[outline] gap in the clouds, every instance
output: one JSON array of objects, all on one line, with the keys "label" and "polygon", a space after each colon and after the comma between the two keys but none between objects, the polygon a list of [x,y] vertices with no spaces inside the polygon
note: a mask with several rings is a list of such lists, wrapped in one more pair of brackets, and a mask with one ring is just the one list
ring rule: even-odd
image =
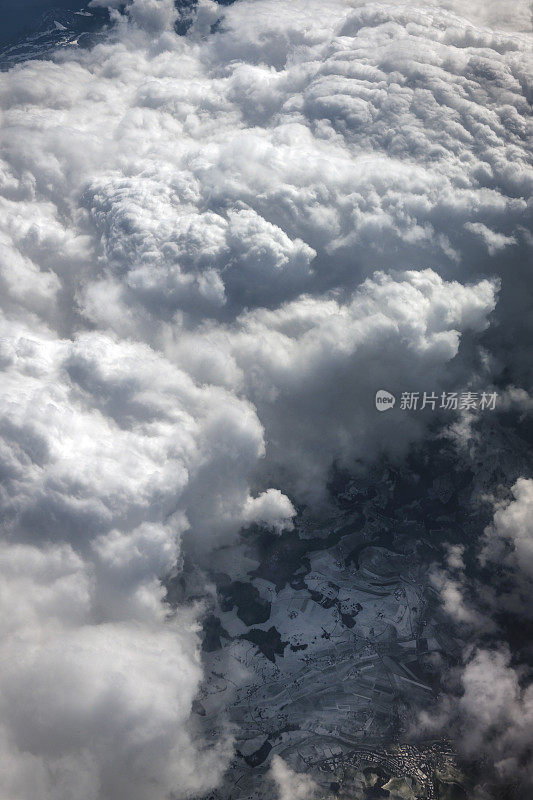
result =
[{"label": "gap in the clouds", "polygon": [[[193,23],[194,15],[198,6],[198,0],[174,0],[174,4],[180,13],[174,24],[174,29],[177,34],[181,36],[186,35]],[[220,16],[210,27],[210,33],[217,33],[221,28],[222,19]],[[231,6],[236,0],[214,0],[219,6]]]},{"label": "gap in the clouds", "polygon": [[5,45],[16,37],[22,37],[34,32],[43,16],[53,16],[55,11],[60,16],[63,11],[79,12],[86,9],[88,5],[88,0],[3,0],[2,5],[0,35],[0,45]]},{"label": "gap in the clouds", "polygon": [[[4,0],[0,20],[0,70],[5,70],[26,60],[48,58],[60,48],[76,46],[84,48],[90,48],[99,42],[105,34],[110,22],[109,10],[103,6],[93,7],[88,0],[26,0],[22,3],[12,0]],[[174,25],[175,32],[181,36],[186,35],[192,24],[199,0],[174,0],[175,7],[180,13]],[[221,18],[211,26],[211,34],[220,30]],[[235,0],[215,0],[220,6],[230,6]],[[125,2],[118,8],[122,13],[129,4]]]},{"label": "gap in the clouds", "polygon": [[109,23],[109,14],[106,8],[89,8],[87,1],[55,0],[51,2],[40,0],[22,6],[24,12],[20,14],[20,6],[12,4],[12,0],[8,0],[8,6],[5,15],[6,23],[0,36],[0,70],[6,70],[17,64],[28,60],[48,58],[59,49],[69,47],[89,48],[101,40]]},{"label": "gap in the clouds", "polygon": [[[438,429],[427,440],[412,447],[407,457],[399,463],[384,458],[358,474],[334,466],[328,485],[329,502],[320,510],[300,507],[294,530],[277,535],[256,525],[244,530],[240,542],[212,554],[210,566],[199,571],[189,560],[182,575],[168,582],[167,603],[205,601],[202,648],[206,679],[192,709],[200,724],[213,733],[227,712],[234,727],[236,753],[217,798],[268,798],[270,764],[280,754],[296,772],[309,774],[328,798],[330,785],[336,785],[335,796],[346,798],[371,772],[377,779],[370,789],[388,792],[391,780],[410,791],[413,780],[421,780],[422,798],[464,800],[477,784],[491,778],[486,764],[464,760],[448,738],[451,731],[415,732],[418,712],[432,708],[446,689],[447,675],[460,667],[466,647],[490,642],[483,633],[464,629],[445,614],[430,576],[454,547],[463,553],[465,577],[473,587],[480,572],[477,560],[478,546],[494,512],[485,490],[497,486],[503,474],[508,482],[528,472],[527,443],[517,437],[513,420],[503,413],[478,419],[470,441]],[[515,648],[516,617],[506,623],[509,643]],[[201,597],[206,578],[212,590]]]}]

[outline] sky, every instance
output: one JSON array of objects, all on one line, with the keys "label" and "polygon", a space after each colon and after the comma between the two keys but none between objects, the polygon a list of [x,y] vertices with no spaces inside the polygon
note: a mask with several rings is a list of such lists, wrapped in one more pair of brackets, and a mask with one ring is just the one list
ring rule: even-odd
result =
[{"label": "sky", "polygon": [[[516,415],[531,414],[531,167],[527,136],[531,51],[527,2],[470,3],[465,20],[460,2],[368,2],[357,0],[240,0],[228,7],[200,0],[186,37],[175,34],[176,10],[170,0],[135,0],[122,12],[112,9],[113,27],[94,49],[63,48],[49,59],[24,62],[0,75],[0,456],[1,494],[0,737],[2,796],[22,800],[153,800],[191,797],[217,787],[232,752],[231,730],[214,745],[203,742],[191,719],[191,705],[202,679],[199,631],[201,604],[168,611],[160,578],[180,571],[188,558],[206,566],[215,549],[236,541],[242,528],[257,523],[275,532],[290,528],[299,507],[321,508],[333,463],[355,471],[384,457],[401,460],[428,435],[428,415],[406,415],[404,425],[372,406],[376,390],[499,391]],[[466,752],[485,752],[503,775],[519,767],[530,782],[531,691],[502,639],[495,647],[468,653],[438,716],[420,724],[454,729]],[[521,598],[531,579],[531,480],[512,484],[479,548],[485,563],[506,557],[512,614],[525,614]],[[433,578],[450,613],[480,626],[492,624],[490,586],[477,587],[479,597],[468,608],[461,554],[456,551]],[[272,773],[280,798],[306,796],[312,784],[277,761]],[[497,695],[492,718],[480,703],[490,690]],[[470,436],[468,415],[462,415],[462,437]]]}]

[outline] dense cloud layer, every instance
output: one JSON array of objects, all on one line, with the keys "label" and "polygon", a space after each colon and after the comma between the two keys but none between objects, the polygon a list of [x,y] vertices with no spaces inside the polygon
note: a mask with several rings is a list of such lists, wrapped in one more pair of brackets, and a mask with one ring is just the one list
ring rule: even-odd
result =
[{"label": "dense cloud layer", "polygon": [[[224,9],[202,0],[187,37],[174,34],[175,11],[171,0],[135,0],[104,42],[91,50],[70,48],[46,62],[28,62],[1,76],[0,270],[1,310],[0,460],[4,542],[0,550],[3,601],[0,681],[4,796],[38,800],[183,797],[216,784],[228,758],[230,738],[208,749],[188,717],[201,677],[196,624],[200,609],[180,608],[171,614],[158,579],[179,567],[184,553],[201,558],[256,521],[278,530],[291,525],[295,502],[320,501],[333,461],[352,466],[385,453],[399,458],[425,432],[428,416],[377,415],[373,405],[375,390],[410,391],[486,387],[502,368],[505,345],[527,337],[527,200],[531,185],[525,139],[528,42],[524,35],[467,24],[450,11],[404,4],[324,2],[243,1]],[[310,789],[277,761],[272,771],[282,796]],[[517,393],[525,392],[523,351],[517,346],[508,365]],[[510,27],[502,8],[485,7],[485,22]],[[496,519],[497,536],[512,538],[509,525]],[[505,659],[493,656],[494,669],[508,670]]]},{"label": "dense cloud layer", "polygon": [[197,332],[181,336],[173,355],[201,380],[222,381],[251,399],[267,432],[268,446],[267,468],[279,475],[280,469],[296,498],[308,501],[320,495],[326,484],[329,469],[334,460],[353,469],[356,460],[368,463],[385,451],[394,458],[406,454],[409,443],[421,435],[428,417],[408,418],[403,413],[400,426],[397,409],[377,425],[374,398],[376,390],[385,386],[396,392],[448,389],[459,378],[450,364],[458,353],[461,332],[484,330],[495,301],[495,285],[485,280],[467,288],[456,282],[445,282],[431,269],[390,275],[381,272],[366,280],[350,298],[305,296],[273,311],[262,309],[241,315],[232,326],[203,326],[200,341]]}]

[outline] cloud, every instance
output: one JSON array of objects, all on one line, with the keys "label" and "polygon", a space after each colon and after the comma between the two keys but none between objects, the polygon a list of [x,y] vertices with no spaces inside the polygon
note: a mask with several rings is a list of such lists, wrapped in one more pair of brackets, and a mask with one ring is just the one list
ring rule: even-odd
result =
[{"label": "cloud", "polygon": [[[472,2],[467,9],[456,0],[446,0],[440,5],[470,20],[477,26],[481,23],[495,29],[530,32],[532,20],[531,4],[527,0],[519,0],[515,3],[500,2],[500,0],[487,0],[483,2]],[[472,35],[474,30],[468,31]]]},{"label": "cloud", "polygon": [[309,800],[316,795],[317,787],[308,775],[296,773],[282,760],[280,756],[276,755],[272,759],[269,774],[276,785],[278,800]]},{"label": "cloud", "polygon": [[[515,398],[527,396],[528,363],[521,342],[528,342],[527,218],[531,176],[526,145],[528,45],[524,34],[506,31],[507,7],[486,6],[482,19],[501,31],[465,22],[434,4],[327,2],[259,0],[223,7],[202,1],[186,38],[172,30],[177,13],[171,0],[134,0],[96,48],[65,48],[48,60],[21,63],[0,78],[0,248],[0,463],[3,534],[0,558],[3,584],[0,748],[7,766],[2,793],[23,800],[159,798],[197,794],[217,784],[231,752],[229,735],[210,748],[190,720],[190,708],[202,678],[196,627],[201,608],[167,607],[160,579],[187,557],[204,560],[254,522],[279,530],[292,525],[296,502],[321,502],[332,463],[356,467],[383,454],[400,459],[425,432],[429,417],[377,415],[372,402],[376,389],[423,391],[489,381],[506,364]],[[277,760],[272,773],[282,797],[311,792],[310,784]],[[495,520],[497,539],[524,547],[513,527],[516,508]],[[497,674],[513,668],[491,656]],[[517,28],[526,26],[522,3]]]},{"label": "cloud", "polygon": [[3,665],[0,681],[2,717],[0,747],[6,768],[2,778],[2,793],[7,797],[72,798],[167,797],[169,785],[185,792],[206,790],[219,776],[230,745],[227,740],[200,755],[188,729],[189,712],[202,674],[196,643],[195,613],[183,611],[164,625],[157,621],[161,613],[154,587],[144,586],[144,605],[150,599],[154,609],[151,620],[146,610],[143,621],[130,609],[130,619],[106,620],[103,615],[105,599],[97,594],[91,565],[79,557],[68,544],[39,547],[28,545],[4,545],[0,554],[3,616],[1,653]]},{"label": "cloud", "polygon": [[529,746],[533,732],[533,690],[531,686],[524,689],[520,688],[519,673],[510,667],[510,654],[502,651],[478,651],[468,663],[461,677],[464,693],[459,702],[460,712],[471,722],[464,734],[464,742],[467,754],[476,754],[485,745],[495,754],[495,768],[501,775],[513,779],[519,771],[519,765]]},{"label": "cloud", "polygon": [[[128,15],[138,23],[119,24],[114,44],[103,44],[92,51],[64,53],[55,63],[30,63],[8,74],[3,92],[6,113],[4,143],[10,153],[7,175],[23,160],[35,186],[57,206],[66,201],[79,210],[73,228],[86,245],[76,292],[82,311],[94,322],[143,337],[183,313],[193,322],[206,317],[231,318],[254,305],[273,306],[301,294],[346,285],[353,287],[376,269],[390,268],[391,253],[398,270],[430,265],[444,277],[461,279],[498,271],[501,251],[513,266],[502,295],[524,293],[523,258],[531,181],[525,136],[527,105],[522,89],[528,69],[526,37],[465,26],[459,18],[433,7],[423,10],[403,5],[366,4],[355,8],[331,2],[327,19],[308,4],[280,4],[270,0],[258,6],[239,2],[223,10],[222,32],[198,39],[174,37],[167,31],[139,38],[144,15],[169,5],[136,2]],[[61,121],[65,115],[77,121],[66,132]],[[26,103],[24,122],[16,110]],[[13,188],[22,177],[9,176]],[[512,170],[506,153],[513,151]]]},{"label": "cloud", "polygon": [[220,388],[199,386],[146,345],[115,340],[99,332],[80,334],[74,341],[56,339],[47,328],[27,328],[3,321],[4,369],[0,400],[3,544],[0,555],[3,607],[1,692],[4,757],[11,765],[2,791],[8,796],[65,797],[167,797],[170,788],[184,796],[206,790],[218,781],[231,748],[226,736],[208,748],[189,723],[190,708],[202,678],[196,620],[201,609],[183,608],[170,616],[160,578],[174,569],[181,559],[180,541],[186,530],[201,550],[235,535],[241,525],[259,521],[277,529],[289,525],[295,510],[280,490],[268,490],[254,498],[249,489],[250,474],[264,450],[262,428],[251,405]]},{"label": "cloud", "polygon": [[[462,332],[484,330],[495,301],[495,285],[486,280],[468,288],[455,282],[446,283],[431,270],[394,275],[377,273],[348,298],[305,296],[272,311],[263,309],[243,314],[230,326],[203,327],[201,334],[180,334],[172,355],[203,381],[232,383],[252,401],[267,432],[267,466],[283,472],[295,495],[310,500],[325,489],[329,469],[334,460],[353,468],[356,460],[370,461],[383,452],[400,457],[412,441],[423,434],[427,418],[423,422],[398,410],[377,424],[373,396],[381,385],[396,393],[440,388],[454,379],[449,364],[457,354]],[[220,376],[220,357],[230,366],[227,375]]]},{"label": "cloud", "polygon": [[533,785],[533,762],[531,758],[531,744],[533,740],[533,693],[527,641],[516,642],[517,632],[524,627],[524,618],[530,617],[531,577],[531,537],[532,481],[521,477],[512,487],[512,499],[496,504],[494,518],[481,539],[478,559],[482,567],[491,566],[490,573],[469,570],[465,572],[464,547],[448,547],[448,570],[434,570],[433,583],[439,592],[445,613],[457,624],[466,627],[463,662],[444,675],[444,690],[435,708],[420,712],[419,723],[424,732],[445,731],[454,738],[464,756],[473,760],[485,759],[488,768],[476,791],[476,797],[499,797],[505,786],[512,787],[512,796],[527,797]]},{"label": "cloud", "polygon": [[458,745],[463,756],[478,761],[483,759],[487,767],[482,779],[474,791],[474,796],[482,798],[500,797],[505,788],[512,787],[512,796],[525,797],[533,784],[533,764],[531,758],[531,742],[533,738],[533,688],[526,678],[526,668],[512,666],[510,651],[504,644],[490,649],[478,648],[470,652],[465,664],[453,677],[456,682],[456,694],[445,695],[436,710],[421,713],[420,721],[426,732],[446,731]]},{"label": "cloud", "polygon": [[486,531],[485,545],[481,554],[481,558],[484,563],[491,562],[503,563],[516,576],[521,576],[529,583],[533,578],[533,479],[520,478],[512,487],[512,500],[504,504],[496,510],[492,524]]}]

